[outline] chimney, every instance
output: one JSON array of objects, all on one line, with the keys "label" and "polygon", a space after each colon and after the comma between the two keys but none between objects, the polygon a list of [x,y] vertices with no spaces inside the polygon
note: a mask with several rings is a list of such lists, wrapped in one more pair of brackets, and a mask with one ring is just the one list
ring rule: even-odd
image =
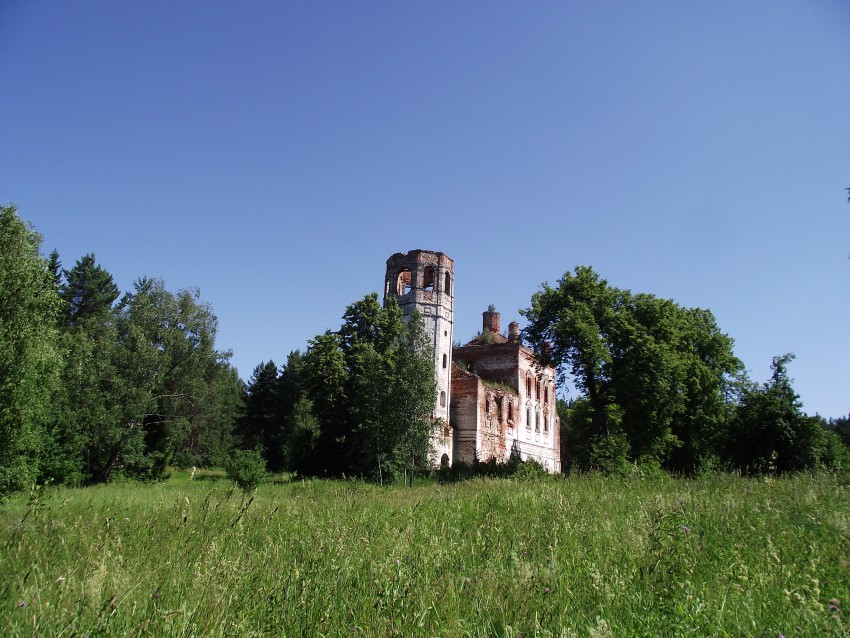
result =
[{"label": "chimney", "polygon": [[514,343],[519,343],[520,339],[520,333],[519,326],[518,322],[513,322],[509,323],[508,332],[508,336],[509,342]]},{"label": "chimney", "polygon": [[491,333],[500,334],[500,314],[493,309],[489,309],[483,313],[483,332],[489,331]]}]

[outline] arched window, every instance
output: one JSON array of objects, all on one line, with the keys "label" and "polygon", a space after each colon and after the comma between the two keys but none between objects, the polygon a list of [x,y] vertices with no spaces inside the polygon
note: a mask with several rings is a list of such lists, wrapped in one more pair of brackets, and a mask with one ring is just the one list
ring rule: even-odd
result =
[{"label": "arched window", "polygon": [[544,415],[544,433],[548,434],[549,430],[549,419],[548,415]]},{"label": "arched window", "polygon": [[444,353],[442,357],[442,367],[445,369],[447,366],[447,354]]},{"label": "arched window", "polygon": [[435,275],[433,266],[426,266],[423,272],[423,282],[422,287],[425,291],[432,292],[434,291],[435,283]]},{"label": "arched window", "polygon": [[508,408],[507,417],[508,421],[513,421],[513,405],[512,403],[508,403]]},{"label": "arched window", "polygon": [[535,415],[535,432],[540,432],[540,414],[539,410],[538,410]]},{"label": "arched window", "polygon": [[527,396],[530,398],[532,394],[532,382],[530,374],[527,378]]},{"label": "arched window", "polygon": [[451,293],[451,277],[449,272],[446,272],[445,275],[444,286],[444,290],[445,294],[450,295]]},{"label": "arched window", "polygon": [[530,405],[527,407],[526,420],[526,429],[530,430],[532,426],[532,411]]},{"label": "arched window", "polygon": [[547,384],[544,388],[544,402],[547,403],[549,402],[548,387],[548,385]]},{"label": "arched window", "polygon": [[412,274],[410,268],[403,268],[399,273],[397,280],[396,293],[399,297],[407,294],[411,291],[412,285]]},{"label": "arched window", "polygon": [[535,380],[536,398],[539,402],[540,398],[540,384],[539,380]]}]

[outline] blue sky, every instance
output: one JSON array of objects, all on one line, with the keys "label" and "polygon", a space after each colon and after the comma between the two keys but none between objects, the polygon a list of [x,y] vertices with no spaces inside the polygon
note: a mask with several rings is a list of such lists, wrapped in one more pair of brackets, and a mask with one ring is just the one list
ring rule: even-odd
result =
[{"label": "blue sky", "polygon": [[767,380],[772,356],[792,351],[798,357],[789,369],[807,412],[839,417],[850,412],[850,215],[845,189],[850,184],[850,4],[843,1],[575,2],[40,2],[5,0],[0,9],[0,202],[13,201],[44,237],[44,252],[57,248],[66,268],[90,251],[126,291],[139,276],[163,277],[170,289],[197,287],[219,316],[219,348],[230,349],[244,379],[261,360],[282,361],[316,334],[339,326],[344,306],[382,287],[387,257],[420,247],[445,252],[456,261],[455,337],[466,341],[480,328],[481,312],[494,303],[507,325],[544,281],[553,282],[577,265],[590,265],[613,285],[712,310],[755,380]]}]

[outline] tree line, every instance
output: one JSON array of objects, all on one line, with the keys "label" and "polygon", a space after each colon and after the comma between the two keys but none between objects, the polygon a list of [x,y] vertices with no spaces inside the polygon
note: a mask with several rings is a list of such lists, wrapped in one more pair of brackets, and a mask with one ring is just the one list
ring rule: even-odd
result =
[{"label": "tree line", "polygon": [[[257,365],[247,385],[241,381],[226,352],[215,349],[217,318],[196,290],[169,291],[160,279],[141,277],[122,295],[109,272],[89,253],[65,270],[57,253],[41,256],[41,238],[10,206],[0,206],[0,495],[44,482],[85,485],[122,478],[157,479],[171,466],[222,466],[246,450],[271,471],[289,470],[305,476],[359,476],[378,482],[407,481],[427,465],[433,433],[446,425],[431,420],[436,394],[432,354],[421,317],[403,317],[393,299],[382,306],[374,293],[347,306],[339,329],[315,336],[303,352],[293,351],[279,368],[272,360]],[[751,382],[733,351],[733,340],[720,331],[710,310],[684,308],[669,300],[614,288],[588,267],[581,267],[533,295],[523,336],[544,363],[555,366],[579,391],[569,402],[560,401],[563,467],[581,470],[625,471],[636,464],[689,474],[715,468],[767,473],[849,465],[850,428],[846,418],[830,421],[804,414],[787,370],[791,354],[775,358],[771,380],[761,385]]]},{"label": "tree line", "polygon": [[145,277],[136,280],[131,291],[122,295],[109,272],[89,253],[65,270],[55,250],[48,259],[40,256],[41,237],[10,206],[0,207],[0,495],[43,482],[85,485],[121,478],[157,479],[171,466],[225,466],[237,449],[254,451],[272,471],[290,469],[303,475],[364,476],[380,482],[410,477],[427,462],[435,391],[432,355],[419,317],[404,321],[396,304],[380,305],[375,293],[347,307],[340,330],[316,336],[303,355],[294,351],[281,371],[271,362],[258,365],[247,388],[229,362],[230,354],[215,348],[217,318],[196,290],[169,291],[162,280]]},{"label": "tree line", "polygon": [[382,307],[375,292],[346,307],[340,330],[325,332],[311,340],[305,353],[294,350],[280,370],[272,360],[256,367],[249,382],[240,445],[262,450],[271,471],[289,470],[310,476],[360,476],[381,483],[402,479],[411,482],[415,472],[427,467],[435,424],[431,419],[436,397],[432,349],[420,316],[415,315],[405,319],[393,298]]},{"label": "tree line", "polygon": [[79,485],[108,481],[118,477],[157,478],[181,454],[209,462],[220,461],[232,446],[233,427],[244,395],[244,386],[228,362],[229,354],[215,350],[217,320],[211,309],[194,290],[169,291],[162,280],[143,277],[135,282],[131,291],[122,295],[109,273],[89,253],[65,270],[56,251],[46,260],[39,253],[41,237],[18,216],[14,205],[0,208],[0,494],[48,481]]},{"label": "tree line", "polygon": [[794,356],[789,354],[774,357],[772,378],[762,385],[750,381],[740,360],[733,354],[733,340],[719,329],[710,310],[685,308],[669,300],[616,288],[587,266],[565,274],[554,287],[546,284],[532,298],[530,307],[522,311],[528,320],[524,335],[543,363],[554,366],[573,381],[579,396],[560,404],[564,466],[582,470],[624,471],[637,464],[690,475],[709,469],[735,469],[745,472],[782,472],[828,467],[850,469],[846,418],[830,421],[804,413],[786,368]]}]

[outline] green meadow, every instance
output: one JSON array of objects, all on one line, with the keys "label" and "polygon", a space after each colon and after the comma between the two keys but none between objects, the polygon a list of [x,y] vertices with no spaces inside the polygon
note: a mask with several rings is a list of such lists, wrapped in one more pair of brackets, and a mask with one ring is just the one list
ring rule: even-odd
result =
[{"label": "green meadow", "polygon": [[383,487],[352,481],[270,481],[246,495],[216,473],[175,473],[161,484],[117,483],[81,489],[51,488],[13,498],[0,507],[0,636],[443,636],[447,637],[676,636],[850,636],[850,489],[846,477],[824,474],[755,479],[721,474],[690,480],[661,476],[617,478],[590,475],[519,480],[477,480],[447,485],[424,481],[412,488]]}]

